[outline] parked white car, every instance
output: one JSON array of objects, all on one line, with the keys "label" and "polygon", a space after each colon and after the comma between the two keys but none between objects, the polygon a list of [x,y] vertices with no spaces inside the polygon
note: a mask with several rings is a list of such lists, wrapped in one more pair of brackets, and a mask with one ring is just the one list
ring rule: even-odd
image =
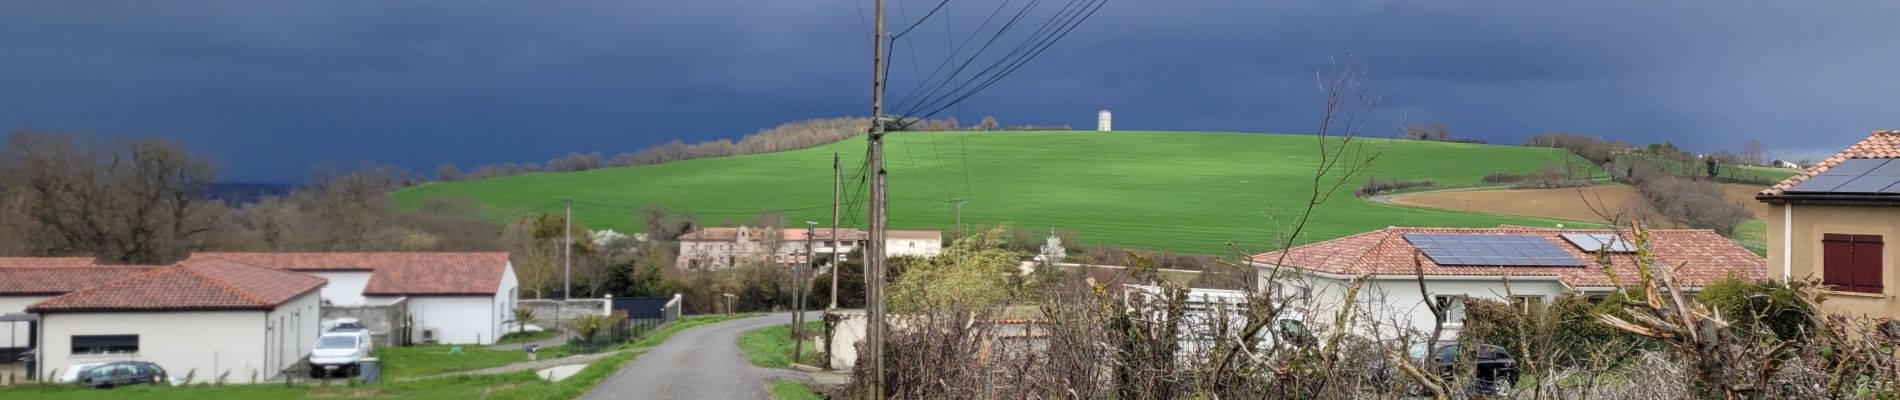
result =
[{"label": "parked white car", "polygon": [[324,377],[339,371],[349,374],[355,374],[358,362],[371,356],[373,341],[367,330],[358,329],[352,330],[341,329],[320,335],[315,347],[310,356],[311,372],[312,377]]},{"label": "parked white car", "polygon": [[98,362],[94,363],[86,363],[73,365],[63,372],[58,382],[63,383],[69,383],[77,381],[81,373],[92,368],[106,364],[109,362]]}]

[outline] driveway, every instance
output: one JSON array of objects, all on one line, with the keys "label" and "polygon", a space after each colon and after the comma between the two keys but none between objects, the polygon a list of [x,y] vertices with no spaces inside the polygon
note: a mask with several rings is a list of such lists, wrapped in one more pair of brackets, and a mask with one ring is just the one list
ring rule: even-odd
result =
[{"label": "driveway", "polygon": [[[770,399],[766,384],[773,379],[809,379],[806,374],[788,370],[757,367],[747,361],[738,347],[738,338],[743,332],[778,324],[791,323],[791,312],[766,315],[699,326],[676,333],[660,345],[649,350],[584,395],[581,399]],[[815,320],[822,318],[820,312],[810,312],[807,317]]]}]

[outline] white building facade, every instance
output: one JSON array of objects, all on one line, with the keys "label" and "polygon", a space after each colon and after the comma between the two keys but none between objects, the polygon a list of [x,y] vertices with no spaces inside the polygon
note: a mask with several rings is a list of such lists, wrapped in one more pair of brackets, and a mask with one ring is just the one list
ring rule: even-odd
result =
[{"label": "white building facade", "polygon": [[319,334],[320,302],[318,292],[325,281],[311,276],[236,263],[211,261],[182,263],[91,289],[65,294],[33,305],[28,310],[40,315],[39,377],[80,364],[128,360],[153,362],[174,376],[190,374],[208,379],[227,375],[232,383],[262,382],[277,377],[310,353]]}]

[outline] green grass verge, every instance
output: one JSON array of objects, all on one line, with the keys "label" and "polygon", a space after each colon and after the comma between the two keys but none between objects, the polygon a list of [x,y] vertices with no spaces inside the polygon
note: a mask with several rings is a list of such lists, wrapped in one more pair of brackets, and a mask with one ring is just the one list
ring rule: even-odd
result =
[{"label": "green grass verge", "polygon": [[[454,372],[466,371],[490,368],[528,361],[526,352],[517,350],[485,350],[475,345],[461,346],[462,352],[458,353],[451,352],[454,346],[433,345],[428,346],[394,347],[379,347],[376,351],[383,364],[383,375],[386,379],[397,380]],[[557,357],[558,349],[543,349],[541,357]]]},{"label": "green grass verge", "polygon": [[803,383],[792,380],[775,380],[770,383],[769,389],[774,399],[779,400],[820,400],[824,398],[818,394]]},{"label": "green grass verge", "polygon": [[[962,209],[965,224],[1010,223],[1037,230],[1053,227],[1077,232],[1082,240],[1071,248],[1101,245],[1223,255],[1229,240],[1256,250],[1285,232],[1309,198],[1319,160],[1315,136],[1198,132],[902,132],[889,135],[886,153],[890,186],[889,223],[893,229],[952,229],[956,215],[950,196],[972,200]],[[649,205],[698,215],[705,224],[751,221],[760,211],[781,210],[786,221],[829,220],[833,151],[843,156],[846,178],[854,176],[866,147],[860,138],[810,149],[568,173],[541,173],[489,179],[429,183],[401,190],[392,197],[408,209],[430,199],[472,198],[496,218],[526,211],[555,211],[564,196],[575,199],[574,217],[594,229],[609,228],[623,232],[641,231],[639,213]],[[1433,180],[1443,187],[1473,185],[1490,172],[1529,173],[1568,161],[1589,164],[1562,149],[1375,139],[1367,142],[1367,150],[1382,150],[1366,176],[1351,177],[1316,213],[1301,242],[1330,239],[1398,225],[1466,227],[1489,227],[1501,224],[1544,225],[1545,220],[1383,206],[1353,198],[1351,193],[1371,175],[1381,180]]]},{"label": "green grass verge", "polygon": [[[786,368],[790,366],[794,349],[794,341],[791,336],[791,324],[771,326],[744,332],[739,339],[738,344],[748,361],[757,366],[772,368]],[[818,365],[822,358],[822,353],[813,342],[807,341],[799,358],[799,363],[809,365]],[[809,322],[804,324],[809,331],[822,331],[823,327],[821,322]]]}]

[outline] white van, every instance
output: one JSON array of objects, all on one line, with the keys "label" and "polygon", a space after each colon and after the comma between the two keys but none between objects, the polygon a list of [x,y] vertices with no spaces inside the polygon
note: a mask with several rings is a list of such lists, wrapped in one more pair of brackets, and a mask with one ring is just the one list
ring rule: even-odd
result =
[{"label": "white van", "polygon": [[363,329],[337,329],[320,336],[310,356],[311,377],[326,377],[338,371],[353,376],[360,360],[371,357],[373,349],[373,341],[368,331]]}]

